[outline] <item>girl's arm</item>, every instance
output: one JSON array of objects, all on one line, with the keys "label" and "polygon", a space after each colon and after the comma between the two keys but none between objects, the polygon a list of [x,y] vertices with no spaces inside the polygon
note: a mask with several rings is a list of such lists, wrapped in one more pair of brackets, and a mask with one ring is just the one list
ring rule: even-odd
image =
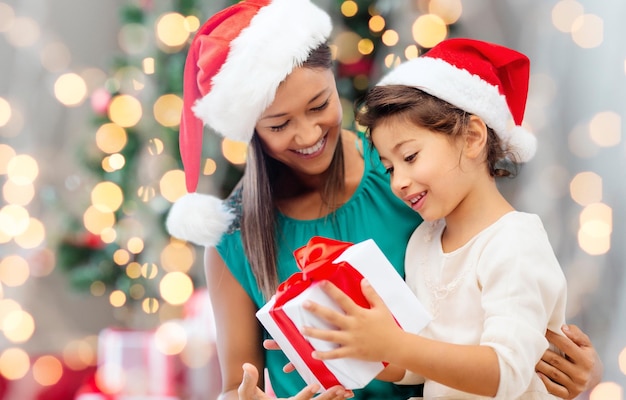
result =
[{"label": "girl's arm", "polygon": [[431,340],[403,331],[397,324],[387,307],[366,280],[362,280],[362,291],[370,303],[370,309],[363,308],[354,303],[348,296],[330,282],[320,282],[325,292],[346,312],[343,314],[311,302],[305,302],[305,308],[339,328],[335,330],[321,330],[308,327],[303,330],[304,335],[340,344],[338,348],[325,352],[315,352],[313,356],[323,360],[350,357],[371,361],[385,361],[448,386],[464,391],[486,396],[495,396],[498,390],[500,375],[499,364],[496,352],[488,346],[472,345],[457,345]]}]

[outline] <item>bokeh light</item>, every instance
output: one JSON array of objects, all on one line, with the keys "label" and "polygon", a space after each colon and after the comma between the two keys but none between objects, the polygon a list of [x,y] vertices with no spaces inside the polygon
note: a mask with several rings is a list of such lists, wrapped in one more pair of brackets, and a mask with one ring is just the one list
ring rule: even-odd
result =
[{"label": "bokeh light", "polygon": [[115,290],[110,294],[109,299],[109,301],[112,306],[118,308],[124,306],[126,303],[127,297],[126,299],[126,294],[120,290]]},{"label": "bokeh light", "polygon": [[593,172],[583,172],[576,175],[570,182],[570,194],[573,200],[579,204],[585,206],[602,200],[602,178]]},{"label": "bokeh light", "polygon": [[421,46],[427,48],[431,48],[433,47],[446,38],[448,31],[445,21],[439,16],[432,14],[426,14],[418,17],[412,26],[412,35],[415,41]]},{"label": "bokeh light", "polygon": [[584,12],[584,6],[575,0],[560,0],[553,7],[551,15],[553,26],[560,31],[566,33],[571,33],[574,22],[578,17],[582,16]]},{"label": "bokeh light", "polygon": [[463,12],[463,9],[461,0],[431,0],[428,5],[428,9],[429,13],[439,16],[447,25],[455,24],[460,18]]},{"label": "bokeh light", "polygon": [[173,203],[175,201],[186,193],[185,178],[184,171],[176,169],[178,170],[173,170],[167,171],[159,181],[159,186],[161,194],[164,198]]},{"label": "bokeh light", "polygon": [[186,274],[182,272],[168,272],[161,280],[159,286],[160,293],[162,298],[169,303],[175,305],[179,305],[184,303],[191,297],[193,290],[193,283],[190,277]]},{"label": "bokeh light", "polygon": [[36,359],[32,367],[32,371],[34,379],[37,383],[43,386],[51,386],[56,384],[61,378],[63,374],[63,367],[60,361],[56,357],[49,355],[45,355]]},{"label": "bokeh light", "polygon": [[114,212],[120,207],[124,199],[122,190],[116,183],[108,181],[103,181],[96,184],[91,193],[91,200],[94,207],[103,212]]},{"label": "bokeh light", "polygon": [[18,205],[6,205],[0,209],[0,231],[9,236],[14,237],[20,235],[27,230],[30,220],[30,216],[28,212],[25,208]]},{"label": "bokeh light", "polygon": [[18,48],[23,48],[32,46],[40,39],[41,31],[39,24],[33,19],[29,17],[18,16],[13,21],[5,36],[8,43]]},{"label": "bokeh light", "polygon": [[173,12],[164,14],[156,21],[156,36],[162,50],[167,51],[175,51],[185,43],[189,37],[189,24],[184,16],[178,13]]},{"label": "bokeh light", "polygon": [[108,115],[111,121],[122,127],[126,128],[135,126],[138,123],[142,116],[142,107],[141,103],[137,98],[130,95],[125,95],[124,94],[113,97],[109,106]]},{"label": "bokeh light", "polygon": [[22,286],[30,276],[30,271],[28,263],[24,258],[16,254],[9,255],[0,260],[0,282],[5,285],[12,287]]},{"label": "bokeh light", "polygon": [[368,25],[370,30],[375,33],[380,32],[384,29],[386,25],[386,21],[385,20],[382,16],[378,15],[375,15],[370,18]]},{"label": "bokeh light", "polygon": [[215,160],[208,157],[205,161],[204,166],[202,171],[203,175],[209,176],[215,173],[217,169],[217,164]]},{"label": "bokeh light", "polygon": [[39,168],[38,163],[31,155],[22,154],[14,156],[10,159],[7,165],[7,174],[9,179],[18,185],[23,185],[32,184],[39,174]]},{"label": "bokeh light", "polygon": [[179,323],[175,321],[169,321],[160,325],[155,332],[154,339],[156,348],[162,353],[166,355],[175,355],[181,353],[187,343],[187,334],[183,326]]},{"label": "bokeh light", "polygon": [[42,221],[38,219],[34,218],[29,218],[27,227],[25,231],[15,236],[14,239],[17,245],[25,249],[33,249],[39,246],[44,242],[46,234],[46,229]]},{"label": "bokeh light", "polygon": [[604,39],[604,23],[603,19],[596,15],[590,14],[585,14],[578,17],[573,21],[571,34],[573,41],[579,46],[583,48],[594,48],[600,46]]},{"label": "bokeh light", "polygon": [[150,40],[150,33],[145,25],[138,23],[129,23],[122,26],[118,34],[118,42],[122,50],[129,55],[135,55],[144,53],[148,47]]},{"label": "bokeh light", "polygon": [[35,328],[35,323],[33,317],[27,312],[23,310],[14,310],[6,315],[2,321],[2,329],[6,338],[13,343],[23,343],[29,340],[34,332]]},{"label": "bokeh light", "polygon": [[340,9],[342,14],[346,17],[351,17],[355,16],[358,12],[358,4],[353,0],[346,0],[342,2]]},{"label": "bokeh light", "polygon": [[71,54],[68,48],[63,42],[55,41],[56,42],[47,43],[41,52],[40,56],[42,65],[50,72],[58,72],[66,70],[70,67],[71,59]]},{"label": "bokeh light", "polygon": [[233,141],[226,138],[222,140],[222,152],[225,158],[230,162],[237,165],[244,164],[246,160],[247,148],[247,144],[242,142]]},{"label": "bokeh light", "polygon": [[595,115],[590,122],[589,127],[590,138],[600,147],[610,147],[618,145],[621,141],[622,124],[620,115],[614,112],[601,112]]},{"label": "bokeh light", "polygon": [[191,268],[195,260],[194,253],[194,249],[186,242],[174,239],[172,239],[162,250],[160,259],[163,269],[168,272],[180,271],[181,272],[188,272]]},{"label": "bokeh light", "polygon": [[125,129],[118,125],[113,123],[106,123],[101,125],[96,132],[96,144],[99,149],[108,154],[118,153],[127,145],[127,134]]},{"label": "bokeh light", "polygon": [[87,96],[87,87],[85,81],[78,75],[74,73],[68,73],[60,76],[56,81],[54,87],[54,92],[58,101],[68,107],[80,105],[84,101]]},{"label": "bokeh light", "polygon": [[589,398],[591,400],[623,400],[623,387],[615,382],[610,381],[606,381],[598,384],[591,392]]},{"label": "bokeh light", "polygon": [[179,125],[183,106],[183,101],[179,96],[172,94],[167,94],[159,97],[154,104],[153,111],[155,119],[157,122],[166,127],[173,127]]},{"label": "bokeh light", "polygon": [[0,355],[0,374],[10,380],[17,380],[23,378],[28,372],[30,368],[30,359],[27,353],[23,349],[12,347],[10,348],[6,348]]},{"label": "bokeh light", "polygon": [[611,242],[611,236],[613,224],[612,209],[605,204],[599,203],[589,204],[581,213],[580,218],[580,228],[578,232],[578,242],[581,249],[591,255],[598,255],[605,254],[610,250]]},{"label": "bokeh light", "polygon": [[108,212],[102,211],[92,205],[87,209],[83,215],[83,222],[86,229],[90,232],[94,234],[98,235],[107,228],[112,228],[115,223],[115,217],[112,212]]},{"label": "bokeh light", "polygon": [[33,199],[35,195],[35,189],[33,184],[27,184],[19,185],[12,181],[8,179],[2,187],[2,194],[4,198],[7,203],[16,205],[25,206],[29,204]]}]

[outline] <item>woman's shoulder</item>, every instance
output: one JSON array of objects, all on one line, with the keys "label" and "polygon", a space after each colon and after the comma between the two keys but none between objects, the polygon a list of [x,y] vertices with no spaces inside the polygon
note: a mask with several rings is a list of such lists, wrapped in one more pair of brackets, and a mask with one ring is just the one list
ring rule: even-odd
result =
[{"label": "woman's shoulder", "polygon": [[242,190],[241,185],[238,185],[224,201],[224,205],[227,207],[234,217],[230,225],[224,235],[228,235],[240,230],[241,226],[242,212]]}]

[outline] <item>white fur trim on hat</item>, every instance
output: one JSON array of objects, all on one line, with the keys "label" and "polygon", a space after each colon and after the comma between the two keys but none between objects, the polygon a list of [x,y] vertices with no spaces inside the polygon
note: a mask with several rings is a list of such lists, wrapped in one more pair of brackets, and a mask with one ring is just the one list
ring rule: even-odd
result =
[{"label": "white fur trim on hat", "polygon": [[222,236],[229,228],[234,216],[221,200],[213,196],[195,193],[191,193],[183,196],[174,203],[169,212],[166,223],[167,231],[174,237],[194,243],[198,245],[209,246],[216,246]]},{"label": "white fur trim on hat", "polygon": [[[500,137],[506,150],[511,150],[516,153],[520,162],[526,162],[534,155],[536,147],[536,139],[534,135],[521,127],[515,127],[505,96],[500,93],[497,87],[492,85],[477,75],[472,74],[464,69],[458,68],[441,59],[426,57],[418,57],[397,66],[377,84],[381,86],[392,85],[403,85],[415,87],[427,93],[445,101],[465,111],[478,116]],[[528,148],[517,146],[530,146]]]},{"label": "white fur trim on hat", "polygon": [[272,102],[279,85],[294,68],[305,62],[311,51],[326,41],[331,33],[332,27],[329,15],[308,0],[273,0],[270,4],[260,9],[248,25],[231,43],[231,48],[227,58],[220,70],[212,79],[212,88],[202,99],[198,100],[193,108],[194,113],[207,125],[223,136],[236,141],[249,142],[253,134],[255,126],[261,114]]}]

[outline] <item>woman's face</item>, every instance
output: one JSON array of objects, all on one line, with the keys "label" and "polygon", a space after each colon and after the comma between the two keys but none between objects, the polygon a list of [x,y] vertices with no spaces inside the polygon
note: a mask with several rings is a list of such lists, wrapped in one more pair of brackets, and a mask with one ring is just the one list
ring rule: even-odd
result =
[{"label": "woman's face", "polygon": [[274,101],[261,116],[255,127],[266,153],[273,158],[280,161],[299,174],[308,175],[318,175],[327,170],[330,164],[340,136],[342,117],[342,110],[332,70],[298,67],[278,87]]}]

